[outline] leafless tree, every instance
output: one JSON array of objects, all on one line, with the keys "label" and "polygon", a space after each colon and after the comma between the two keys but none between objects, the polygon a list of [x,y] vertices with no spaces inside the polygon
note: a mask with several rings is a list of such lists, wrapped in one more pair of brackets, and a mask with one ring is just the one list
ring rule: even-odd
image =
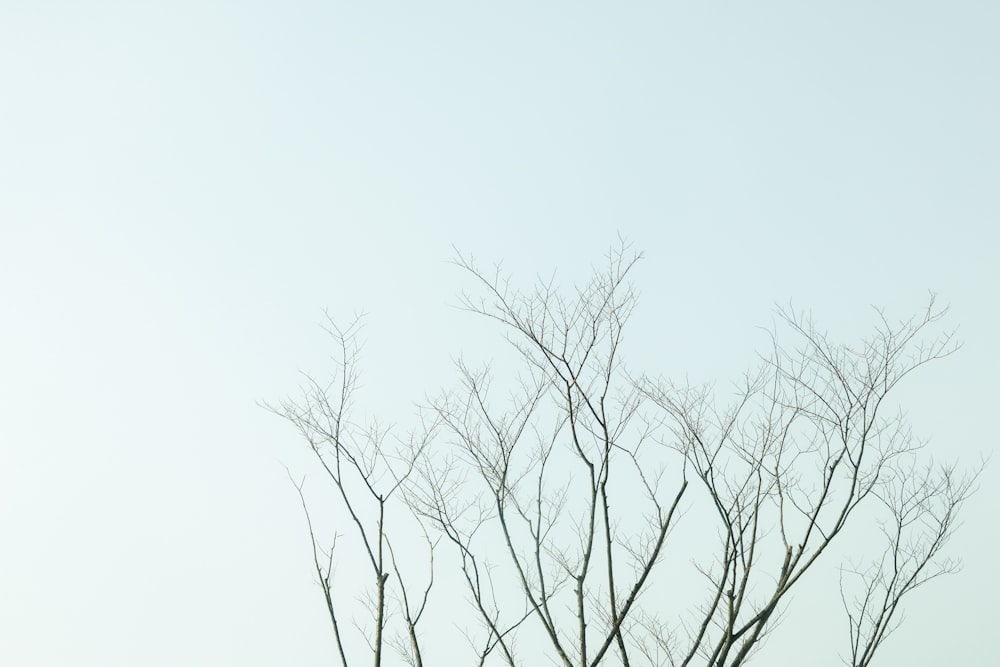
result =
[{"label": "leafless tree", "polygon": [[[387,522],[394,502],[400,499],[402,486],[411,474],[425,443],[411,439],[402,446],[391,446],[388,431],[375,422],[363,426],[353,420],[353,400],[358,384],[359,318],[343,329],[328,317],[328,330],[337,348],[338,372],[332,382],[322,383],[307,375],[302,398],[267,407],[297,427],[335,490],[342,518],[354,538],[350,558],[360,557],[370,567],[373,583],[368,602],[373,619],[373,628],[359,628],[370,649],[375,667],[382,666],[384,647],[393,645],[405,661],[415,667],[423,667],[423,660],[417,627],[425,612],[433,582],[434,542],[427,537],[427,584],[421,589],[409,590],[393,547]],[[317,535],[301,481],[296,483],[311,542],[313,566],[323,593],[342,667],[358,663],[349,659],[338,613],[338,597],[333,581],[339,533],[335,533],[328,547],[324,547]],[[406,637],[386,637],[388,595],[396,591]],[[390,582],[391,574],[395,575],[395,589]]]},{"label": "leafless tree", "polygon": [[[459,386],[428,401],[429,428],[392,456],[374,430],[360,440],[344,437],[344,419],[355,377],[348,346],[339,402],[331,408],[327,389],[312,383],[304,404],[285,404],[283,411],[312,445],[355,523],[376,579],[374,652],[378,666],[386,586],[384,503],[398,497],[448,548],[478,623],[470,627],[460,599],[446,599],[431,606],[434,616],[465,636],[477,664],[534,665],[542,654],[563,667],[593,667],[606,664],[735,667],[749,663],[790,603],[790,594],[820,562],[838,566],[836,548],[853,527],[878,527],[887,544],[882,555],[857,553],[840,565],[842,595],[848,616],[851,667],[865,667],[899,621],[902,599],[930,579],[957,569],[942,553],[977,476],[931,462],[891,398],[900,382],[924,365],[956,350],[952,333],[937,328],[945,312],[931,300],[919,315],[895,324],[880,312],[874,332],[855,346],[836,343],[804,313],[779,309],[769,351],[726,401],[717,401],[709,387],[683,386],[625,369],[622,357],[623,334],[637,299],[628,279],[639,258],[624,245],[612,251],[591,280],[567,295],[547,280],[526,291],[514,289],[499,269],[488,273],[461,255],[455,262],[478,286],[461,300],[464,309],[492,320],[506,332],[514,360],[492,368],[458,360]],[[678,575],[664,566],[666,552],[687,553],[704,585],[700,604],[679,606],[669,590]],[[707,552],[669,538],[686,512],[711,525]],[[416,625],[428,605],[428,586],[412,607],[401,581],[402,617],[411,639],[410,658],[422,664]],[[329,580],[330,560],[323,564],[310,523],[316,566],[345,665]],[[363,526],[356,505],[363,498],[377,507],[375,528]],[[341,470],[351,470],[364,484],[349,488]]]},{"label": "leafless tree", "polygon": [[[956,571],[959,563],[953,558],[941,558],[940,553],[954,530],[958,509],[971,490],[971,477],[959,477],[952,465],[934,467],[931,463],[921,467],[914,462],[908,467],[900,466],[889,475],[877,498],[888,518],[879,524],[885,539],[885,549],[879,558],[864,569],[846,566],[842,569],[841,592],[849,622],[850,658],[847,662],[852,667],[866,667],[871,664],[876,650],[901,621],[900,603],[904,595],[933,578]],[[854,582],[855,596],[850,600],[846,589]]]},{"label": "leafless tree", "polygon": [[[925,364],[951,354],[956,348],[951,333],[928,335],[929,329],[945,315],[932,298],[922,314],[894,325],[880,313],[876,331],[858,346],[836,345],[806,316],[787,310],[779,311],[780,321],[796,342],[794,349],[780,345],[775,331],[772,351],[756,374],[748,375],[735,401],[722,411],[709,407],[703,394],[660,383],[647,385],[650,396],[670,415],[678,449],[693,470],[715,508],[722,538],[715,563],[701,570],[710,583],[710,595],[679,664],[742,665],[757,646],[791,590],[822,557],[855,517],[879,521],[878,509],[890,517],[887,556],[866,571],[852,570],[862,582],[863,598],[850,614],[852,666],[868,665],[888,631],[903,596],[928,579],[954,569],[954,561],[936,559],[955,526],[955,516],[971,490],[976,474],[960,476],[951,465],[935,468],[930,463],[917,475],[922,448],[909,431],[903,412],[893,410],[887,398],[904,378]],[[767,540],[767,530],[777,530],[778,539]]]}]

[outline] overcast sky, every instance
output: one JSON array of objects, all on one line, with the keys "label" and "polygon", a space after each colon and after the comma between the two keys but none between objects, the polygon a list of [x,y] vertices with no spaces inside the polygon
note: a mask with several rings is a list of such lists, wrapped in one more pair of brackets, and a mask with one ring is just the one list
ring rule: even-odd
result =
[{"label": "overcast sky", "polygon": [[[284,468],[308,470],[295,431],[257,405],[296,392],[302,371],[331,371],[322,309],[341,319],[368,311],[364,374],[368,410],[405,425],[412,402],[454,381],[453,356],[491,349],[453,306],[464,279],[448,261],[455,247],[529,280],[557,269],[567,282],[585,276],[622,233],[647,255],[635,276],[642,295],[629,360],[640,370],[702,380],[734,378],[752,359],[777,302],[807,307],[836,334],[856,335],[872,324],[871,303],[905,317],[937,291],[965,345],[958,354],[914,377],[904,393],[914,426],[936,456],[974,461],[996,447],[1000,268],[1000,4],[992,1],[674,3],[221,1],[0,1],[0,500],[0,662],[18,666],[331,665],[332,645],[319,590],[313,582],[300,508]],[[880,665],[990,664],[996,623],[998,467],[988,469],[952,548],[966,562],[963,573],[920,590]],[[832,650],[777,631],[769,664],[836,665],[844,627],[818,628]]]}]

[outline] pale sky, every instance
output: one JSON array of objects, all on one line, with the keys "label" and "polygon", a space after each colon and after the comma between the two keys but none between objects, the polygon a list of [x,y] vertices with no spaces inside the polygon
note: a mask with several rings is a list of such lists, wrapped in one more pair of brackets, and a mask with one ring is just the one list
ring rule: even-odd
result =
[{"label": "pale sky", "polygon": [[[974,462],[995,449],[1000,218],[1000,4],[990,2],[703,3],[122,1],[0,0],[0,426],[0,662],[18,666],[332,665],[333,647],[298,504],[284,467],[306,473],[309,461],[294,431],[257,404],[295,393],[302,371],[329,372],[330,343],[319,327],[324,309],[344,321],[360,310],[369,313],[364,371],[366,409],[405,426],[412,402],[454,381],[453,357],[502,345],[502,336],[469,342],[470,316],[452,308],[464,279],[448,262],[453,246],[528,280],[557,268],[568,283],[585,275],[622,233],[647,255],[635,276],[642,297],[632,333],[631,365],[654,374],[725,381],[749,364],[778,303],[792,302],[849,337],[872,323],[872,303],[901,318],[921,307],[930,289],[948,304],[965,347],[913,379],[904,394],[914,427],[936,457]],[[903,628],[888,643],[879,667],[991,663],[996,625],[998,469],[994,460],[967,511],[951,552],[964,558],[964,571],[914,594]],[[811,637],[775,631],[766,664],[837,666],[845,628],[819,615]]]}]

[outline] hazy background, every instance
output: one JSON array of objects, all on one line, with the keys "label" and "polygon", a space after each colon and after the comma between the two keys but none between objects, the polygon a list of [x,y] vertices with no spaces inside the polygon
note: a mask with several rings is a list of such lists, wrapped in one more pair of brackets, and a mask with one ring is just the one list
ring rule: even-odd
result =
[{"label": "hazy background", "polygon": [[[1000,181],[1000,5],[994,2],[717,3],[253,2],[77,2],[0,0],[0,635],[0,661],[13,666],[324,665],[333,658],[327,618],[310,570],[301,513],[283,466],[304,470],[306,458],[293,430],[256,405],[295,392],[301,371],[330,371],[321,309],[343,319],[367,310],[365,378],[367,407],[404,424],[412,401],[452,381],[451,357],[463,350],[490,348],[453,304],[463,278],[448,262],[453,246],[528,279],[557,267],[567,282],[586,275],[621,232],[647,253],[635,276],[643,295],[628,349],[633,367],[701,380],[733,377],[752,361],[776,302],[808,307],[836,333],[857,334],[872,322],[870,303],[901,317],[922,306],[929,288],[949,304],[965,345],[958,355],[917,375],[904,391],[915,427],[939,457],[976,460],[996,447]],[[996,629],[997,465],[986,472],[952,549],[965,557],[965,572],[915,593],[906,626],[889,642],[880,665],[989,664]],[[842,620],[809,624],[810,601],[799,599],[793,625],[812,629],[776,633],[767,664],[835,665],[845,632]]]}]

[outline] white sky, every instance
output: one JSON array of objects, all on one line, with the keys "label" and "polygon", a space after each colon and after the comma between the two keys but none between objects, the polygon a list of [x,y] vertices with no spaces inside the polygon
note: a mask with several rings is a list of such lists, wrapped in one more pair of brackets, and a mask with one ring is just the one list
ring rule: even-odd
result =
[{"label": "white sky", "polygon": [[[452,245],[527,278],[559,268],[568,281],[584,275],[622,232],[648,255],[636,276],[643,295],[633,334],[632,364],[655,373],[704,379],[733,377],[750,361],[776,301],[810,308],[836,331],[863,332],[875,303],[902,317],[921,306],[929,288],[949,304],[965,345],[959,354],[917,376],[905,392],[915,426],[939,456],[973,461],[995,449],[1000,231],[1000,5],[994,2],[698,3],[271,2],[0,1],[0,476],[0,661],[16,666],[330,665],[332,648],[319,590],[314,587],[299,506],[282,465],[306,469],[296,433],[256,405],[295,392],[299,369],[324,373],[330,349],[318,326],[324,308],[341,318],[367,310],[366,396],[372,409],[404,424],[412,401],[452,381],[452,356],[491,345],[468,339],[468,317],[450,308],[462,276],[448,264]],[[987,471],[953,547],[966,560],[964,573],[921,590],[880,665],[990,664],[997,612],[995,509],[1000,501],[996,464]],[[837,656],[779,630],[770,657],[785,664],[835,665]],[[813,628],[839,649],[843,627]]]}]

